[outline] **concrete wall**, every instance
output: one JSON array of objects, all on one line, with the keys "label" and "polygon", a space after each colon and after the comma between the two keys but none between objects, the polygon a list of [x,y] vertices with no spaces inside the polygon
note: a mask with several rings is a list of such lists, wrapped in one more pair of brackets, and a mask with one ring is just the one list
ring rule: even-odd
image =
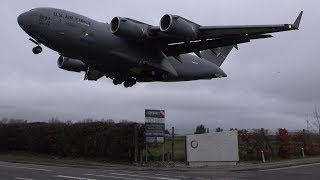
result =
[{"label": "concrete wall", "polygon": [[228,165],[235,164],[239,161],[238,144],[238,140],[237,131],[224,131],[226,132],[208,133],[207,134],[191,135],[187,136],[186,147],[187,145],[187,160],[190,166],[199,166],[224,165]]}]

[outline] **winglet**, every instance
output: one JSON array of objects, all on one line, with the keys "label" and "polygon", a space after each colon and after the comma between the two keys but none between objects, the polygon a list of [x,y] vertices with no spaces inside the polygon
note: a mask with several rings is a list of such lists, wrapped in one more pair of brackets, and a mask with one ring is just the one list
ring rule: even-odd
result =
[{"label": "winglet", "polygon": [[302,10],[299,15],[295,21],[293,25],[294,28],[299,30],[299,26],[302,18],[303,12]]}]

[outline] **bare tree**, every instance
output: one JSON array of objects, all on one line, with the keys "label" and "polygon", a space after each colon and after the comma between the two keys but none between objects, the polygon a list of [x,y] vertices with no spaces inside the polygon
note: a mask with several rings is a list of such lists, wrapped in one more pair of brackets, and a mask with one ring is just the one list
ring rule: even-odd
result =
[{"label": "bare tree", "polygon": [[320,113],[317,107],[318,106],[315,106],[313,114],[314,119],[313,119],[312,123],[314,127],[318,130],[320,136]]},{"label": "bare tree", "polygon": [[310,124],[309,115],[308,114],[304,115],[306,116],[305,123],[306,121],[307,131],[308,132],[310,132]]}]

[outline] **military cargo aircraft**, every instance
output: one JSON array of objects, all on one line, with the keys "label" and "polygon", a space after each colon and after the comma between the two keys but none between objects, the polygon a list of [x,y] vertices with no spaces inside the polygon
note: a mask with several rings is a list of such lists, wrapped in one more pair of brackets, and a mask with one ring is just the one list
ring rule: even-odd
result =
[{"label": "military cargo aircraft", "polygon": [[294,30],[298,30],[303,12],[301,12],[293,24],[261,25],[219,26],[203,26],[177,15],[166,14],[161,18],[159,26],[154,26],[125,17],[114,17],[110,24],[96,21],[84,16],[64,10],[52,8],[35,8],[18,16],[18,25],[31,37],[30,40],[37,45],[33,49],[34,54],[41,54],[43,45],[59,53],[58,67],[64,70],[76,72],[85,72],[84,80],[97,80],[104,76],[112,79],[115,85],[124,84],[124,88],[131,87],[138,82],[151,82],[155,81],[166,82],[186,81],[226,77],[227,75],[220,67],[233,48],[238,49],[238,44],[250,42],[251,40],[269,38],[274,37],[269,33]]}]

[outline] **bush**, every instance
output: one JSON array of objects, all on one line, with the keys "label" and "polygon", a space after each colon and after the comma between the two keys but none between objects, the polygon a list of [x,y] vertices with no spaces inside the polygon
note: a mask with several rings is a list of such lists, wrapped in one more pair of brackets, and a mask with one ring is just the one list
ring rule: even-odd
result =
[{"label": "bush", "polygon": [[19,122],[9,123],[0,123],[0,151],[2,152],[21,151],[35,153],[54,155],[73,157],[96,157],[111,160],[133,160],[134,148],[134,140],[135,126],[137,126],[137,132],[139,136],[138,141],[139,152],[144,146],[144,129],[143,125],[134,123],[95,122],[65,123],[56,121],[49,123],[42,122],[40,123],[23,123]]}]

